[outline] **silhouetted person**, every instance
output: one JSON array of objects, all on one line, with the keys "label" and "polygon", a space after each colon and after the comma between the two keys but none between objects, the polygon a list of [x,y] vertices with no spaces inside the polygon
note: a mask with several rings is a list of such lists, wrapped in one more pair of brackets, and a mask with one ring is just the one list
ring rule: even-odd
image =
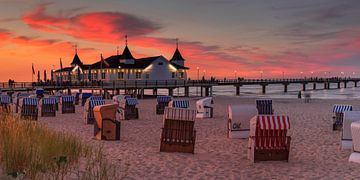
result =
[{"label": "silhouetted person", "polygon": [[301,99],[301,91],[299,91],[298,94],[298,99]]}]

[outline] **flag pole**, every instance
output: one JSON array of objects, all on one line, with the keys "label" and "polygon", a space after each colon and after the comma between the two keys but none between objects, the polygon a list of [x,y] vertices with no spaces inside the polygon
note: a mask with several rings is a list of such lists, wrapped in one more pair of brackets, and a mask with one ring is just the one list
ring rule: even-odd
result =
[{"label": "flag pole", "polygon": [[103,70],[103,57],[101,53],[101,70],[100,74],[101,84],[101,95],[103,95],[103,80],[102,76]]}]

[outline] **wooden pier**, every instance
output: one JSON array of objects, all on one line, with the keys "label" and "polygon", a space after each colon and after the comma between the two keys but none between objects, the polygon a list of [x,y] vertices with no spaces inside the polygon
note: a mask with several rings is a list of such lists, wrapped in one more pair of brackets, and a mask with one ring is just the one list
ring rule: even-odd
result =
[{"label": "wooden pier", "polygon": [[[53,82],[41,83],[21,82],[17,82],[10,85],[7,83],[0,83],[0,89],[3,91],[31,91],[37,88],[42,88],[46,91],[65,90],[71,91],[71,89],[79,89],[79,91],[85,90],[98,91],[101,93],[112,91],[112,94],[119,94],[121,89],[128,93],[134,93],[143,97],[144,95],[144,90],[153,90],[153,95],[157,96],[158,89],[167,89],[169,95],[173,95],[173,90],[177,88],[184,88],[184,95],[189,97],[189,87],[195,87],[200,88],[200,96],[212,96],[213,86],[234,86],[235,94],[239,97],[241,87],[248,85],[258,85],[262,87],[262,93],[266,95],[266,89],[268,85],[277,84],[283,85],[284,89],[284,93],[287,93],[289,84],[301,84],[302,88],[298,91],[306,91],[308,85],[312,85],[312,90],[321,89],[330,89],[330,84],[337,84],[337,88],[341,88],[342,83],[344,88],[347,88],[349,82],[353,82],[356,88],[360,78],[305,78],[303,79],[244,79],[222,80],[160,80],[156,81],[144,80],[133,80],[101,81],[83,82],[79,81],[75,82],[69,82],[57,83]],[[318,88],[316,84],[323,84],[323,87]]]}]

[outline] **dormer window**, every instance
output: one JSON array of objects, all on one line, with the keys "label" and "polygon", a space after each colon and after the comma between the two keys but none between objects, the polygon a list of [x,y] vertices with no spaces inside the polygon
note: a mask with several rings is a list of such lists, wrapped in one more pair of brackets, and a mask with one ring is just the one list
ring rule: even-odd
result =
[{"label": "dormer window", "polygon": [[163,62],[159,62],[158,65],[163,65]]}]

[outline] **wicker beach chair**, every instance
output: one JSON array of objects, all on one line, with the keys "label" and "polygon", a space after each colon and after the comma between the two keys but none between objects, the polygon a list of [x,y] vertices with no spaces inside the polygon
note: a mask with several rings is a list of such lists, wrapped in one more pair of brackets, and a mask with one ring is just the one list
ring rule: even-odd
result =
[{"label": "wicker beach chair", "polygon": [[138,102],[137,98],[133,98],[124,96],[124,99],[121,100],[120,103],[118,110],[119,115],[119,119],[124,120],[137,119],[139,118],[139,114],[137,106]]},{"label": "wicker beach chair", "polygon": [[272,105],[272,100],[270,99],[257,99],[256,102],[256,107],[258,110],[258,114],[261,115],[272,115],[274,112]]},{"label": "wicker beach chair", "polygon": [[196,132],[195,127],[194,129],[196,114],[196,110],[185,109],[183,108],[178,108],[166,107],[164,113],[164,121],[161,135],[160,152],[175,152],[194,153],[195,146]]},{"label": "wicker beach chair", "polygon": [[93,110],[94,112],[95,119],[94,128],[94,133],[95,139],[102,140],[120,140],[120,121],[116,121],[116,114],[118,106],[117,104],[109,104],[105,105],[95,106]]},{"label": "wicker beach chair", "polygon": [[168,106],[170,107],[179,108],[188,108],[190,103],[189,102],[188,100],[173,100],[171,101],[170,101]]},{"label": "wicker beach chair", "polygon": [[56,99],[54,98],[42,98],[41,102],[40,100],[41,110],[41,116],[44,117],[55,117],[56,115]]},{"label": "wicker beach chair", "polygon": [[62,96],[61,99],[60,103],[62,108],[61,107],[62,111],[62,114],[69,113],[75,113],[75,97],[73,96]]},{"label": "wicker beach chair", "polygon": [[345,111],[352,111],[353,107],[350,105],[341,105],[337,104],[333,106],[333,114],[334,112],[333,121],[333,130],[340,130],[342,129],[343,121],[343,116]]},{"label": "wicker beach chair", "polygon": [[21,104],[20,102],[21,109],[21,113],[20,117],[23,119],[36,120],[38,119],[38,99],[36,98],[23,98]]},{"label": "wicker beach chair", "polygon": [[346,111],[344,112],[343,123],[341,139],[341,148],[344,149],[351,149],[352,147],[352,142],[351,129],[351,125],[353,122],[360,121],[360,111]]},{"label": "wicker beach chair", "polygon": [[251,162],[266,161],[288,161],[289,157],[291,136],[287,136],[287,132],[290,127],[290,121],[288,116],[264,115],[258,115],[251,119],[250,124],[250,134],[248,147],[249,147],[248,153],[248,157]]},{"label": "wicker beach chair", "polygon": [[0,95],[0,105],[3,113],[4,112],[10,113],[11,111],[11,105],[12,101],[10,96],[8,95],[7,95],[3,94],[5,95]]},{"label": "wicker beach chair", "polygon": [[201,99],[196,102],[196,106],[197,110],[196,118],[212,118],[213,116],[213,98],[211,97],[208,97]]},{"label": "wicker beach chair", "polygon": [[49,98],[51,98],[55,99],[55,110],[58,111],[59,110],[59,106],[60,98],[62,97],[56,96],[49,96]]},{"label": "wicker beach chair", "polygon": [[27,93],[18,93],[16,96],[15,112],[18,113],[19,113],[19,112],[21,108],[20,104],[21,104],[23,100],[21,99],[28,97],[30,97],[31,94]]},{"label": "wicker beach chair", "polygon": [[352,124],[351,122],[351,127],[352,145],[353,151],[350,156],[349,159],[350,162],[360,163],[360,122],[353,122]]},{"label": "wicker beach chair", "polygon": [[93,108],[96,106],[103,105],[105,104],[105,101],[103,100],[98,100],[96,99],[92,100],[89,98],[88,98],[84,106],[84,122],[87,124],[94,124],[95,120]]},{"label": "wicker beach chair", "polygon": [[227,134],[228,138],[247,138],[249,137],[250,125],[250,119],[257,115],[258,112],[256,108],[252,105],[229,105],[228,108],[228,117],[227,130]]},{"label": "wicker beach chair", "polygon": [[92,96],[94,95],[91,93],[81,93],[79,96],[79,101],[81,101],[81,106],[84,106],[86,102],[86,100]]},{"label": "wicker beach chair", "polygon": [[157,96],[156,114],[164,114],[164,110],[166,106],[167,107],[169,103],[172,99],[172,97],[170,96]]}]

